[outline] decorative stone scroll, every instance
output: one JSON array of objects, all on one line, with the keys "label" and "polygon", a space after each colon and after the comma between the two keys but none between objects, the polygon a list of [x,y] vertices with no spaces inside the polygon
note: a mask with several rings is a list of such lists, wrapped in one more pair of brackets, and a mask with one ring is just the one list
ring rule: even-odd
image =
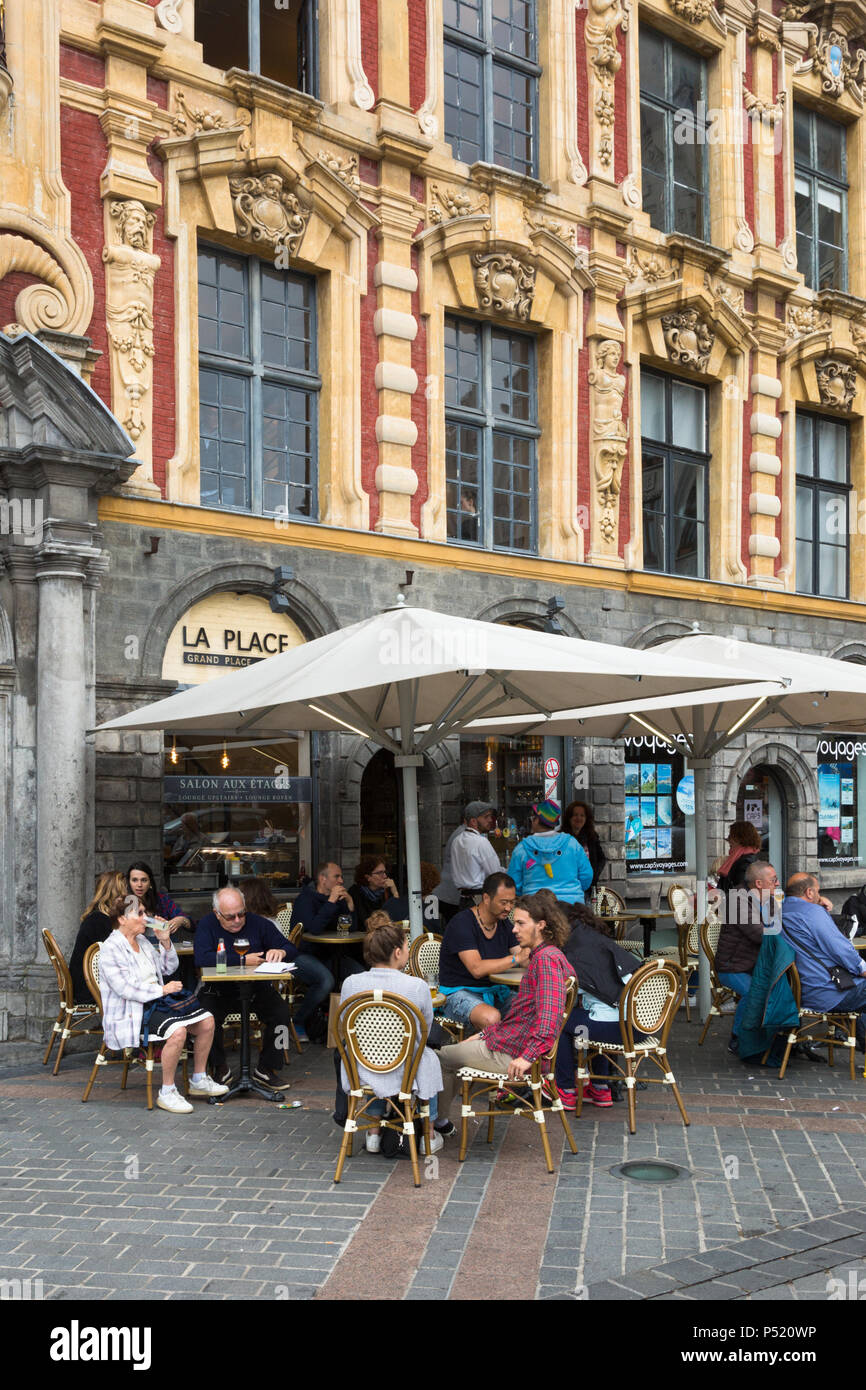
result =
[{"label": "decorative stone scroll", "polygon": [[156,17],[159,24],[167,31],[174,34],[182,33],[183,23],[181,12],[185,0],[160,0],[156,7]]},{"label": "decorative stone scroll", "polygon": [[478,253],[473,256],[475,285],[479,307],[526,321],[530,316],[534,292],[536,272],[534,267],[521,261],[510,253]]},{"label": "decorative stone scroll", "polygon": [[595,348],[593,365],[589,372],[592,455],[592,471],[595,507],[593,517],[593,554],[617,556],[618,513],[623,467],[627,452],[628,426],[622,417],[626,378],[618,371],[622,353],[621,345],[614,340],[602,340]]},{"label": "decorative stone scroll", "polygon": [[135,443],[140,457],[149,461],[151,450],[154,280],[162,261],[150,249],[154,216],[137,200],[118,200],[109,204],[109,216],[114,225],[114,238],[103,250],[102,257],[105,266],[106,312],[111,370],[113,411]]},{"label": "decorative stone scroll", "polygon": [[289,257],[295,255],[305,232],[311,211],[302,205],[296,195],[287,189],[281,176],[275,173],[267,173],[260,177],[231,178],[229,182],[239,236],[272,247],[278,254],[281,250]]},{"label": "decorative stone scroll", "polygon": [[662,315],[661,321],[663,337],[670,362],[676,365],[689,367],[705,372],[715,341],[715,332],[695,308]]},{"label": "decorative stone scroll", "polygon": [[858,49],[852,54],[845,34],[833,29],[823,29],[819,32],[810,26],[809,41],[805,58],[812,60],[813,69],[821,80],[822,91],[825,95],[837,98],[848,88],[862,103],[864,81],[866,77],[866,50]]},{"label": "decorative stone scroll", "polygon": [[832,322],[830,314],[819,310],[812,304],[803,306],[789,305],[787,313],[786,328],[786,340],[795,341],[813,332],[826,332],[830,330]]},{"label": "decorative stone scroll", "polygon": [[656,284],[669,279],[673,280],[678,278],[681,272],[681,265],[678,259],[673,258],[669,261],[664,257],[654,253],[642,257],[635,248],[631,246],[625,268],[625,273],[629,281],[633,283],[643,280],[651,284]]},{"label": "decorative stone scroll", "polygon": [[828,358],[816,363],[816,375],[821,405],[842,410],[850,410],[857,387],[857,370],[854,365],[838,359]]},{"label": "decorative stone scroll", "polygon": [[524,214],[525,221],[531,233],[546,232],[554,236],[576,252],[577,248],[577,230],[576,225],[560,221],[541,214],[532,215],[529,211],[525,209]]}]

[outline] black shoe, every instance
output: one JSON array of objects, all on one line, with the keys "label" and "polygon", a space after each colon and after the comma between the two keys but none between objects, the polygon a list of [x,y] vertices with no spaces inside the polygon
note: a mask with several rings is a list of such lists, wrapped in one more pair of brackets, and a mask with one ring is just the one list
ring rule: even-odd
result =
[{"label": "black shoe", "polygon": [[438,1121],[434,1122],[434,1130],[439,1134],[445,1137],[450,1137],[456,1134],[456,1126],[449,1120]]},{"label": "black shoe", "polygon": [[793,1049],[792,1055],[814,1063],[827,1063],[827,1058],[822,1055],[814,1045],[806,1043],[800,1043]]},{"label": "black shoe", "polygon": [[734,1055],[738,1055],[738,1038],[732,1034],[727,1047],[728,1052]]},{"label": "black shoe", "polygon": [[612,1101],[617,1102],[624,1102],[625,1098],[622,1092],[622,1083],[617,1081],[611,1081],[610,1086],[610,1092]]},{"label": "black shoe", "polygon": [[291,1082],[283,1078],[280,1073],[264,1067],[259,1064],[254,1069],[252,1075],[256,1081],[278,1091],[286,1091],[290,1089]]},{"label": "black shoe", "polygon": [[212,1067],[212,1071],[213,1079],[220,1084],[226,1085],[230,1086],[233,1080],[233,1076],[230,1068],[224,1063]]}]

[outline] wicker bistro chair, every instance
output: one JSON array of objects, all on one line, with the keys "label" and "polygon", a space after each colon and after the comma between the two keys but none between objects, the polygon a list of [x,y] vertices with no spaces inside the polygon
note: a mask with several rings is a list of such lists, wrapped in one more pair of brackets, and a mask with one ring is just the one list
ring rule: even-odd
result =
[{"label": "wicker bistro chair", "polygon": [[[43,928],[41,934],[45,948],[56,974],[59,996],[59,1011],[50,1034],[48,1045],[43,1060],[43,1065],[47,1065],[55,1042],[60,1039],[59,1047],[52,1075],[57,1075],[68,1038],[98,1033],[102,1032],[100,1019],[101,1009],[94,1004],[77,1004],[74,999],[74,990],[68,964],[51,931]],[[80,1023],[94,1024],[95,1026],[78,1027]]]},{"label": "wicker bistro chair", "polygon": [[[286,999],[290,1012],[290,1025],[293,1043],[297,1052],[302,1055],[302,1048],[294,1026],[293,1016],[296,1000],[303,992],[293,975],[287,975],[284,980],[277,982],[275,986],[280,994]],[[298,946],[303,932],[303,923],[299,921],[291,927],[291,903],[277,915],[276,924],[291,945]],[[232,1020],[236,1019],[239,1027],[240,1015],[229,1015]],[[284,1060],[288,1063],[288,1050],[284,1048]]]},{"label": "wicker bistro chair", "polygon": [[734,1000],[738,1001],[740,997],[734,990],[722,984],[719,978],[715,958],[717,948],[722,929],[722,922],[714,916],[700,924],[700,941],[701,947],[709,962],[711,1001],[709,1011],[698,1044],[703,1045],[713,1019],[722,1015],[725,1005]]},{"label": "wicker bistro chair", "polygon": [[[600,1080],[606,1083],[610,1079],[592,1071],[592,1057],[603,1053],[626,1083],[629,1130],[632,1135],[636,1130],[635,1105],[636,1082],[640,1079],[652,1084],[663,1084],[671,1087],[685,1126],[690,1123],[667,1056],[666,1047],[668,1034],[686,984],[684,971],[673,962],[653,959],[641,966],[624,987],[619,1003],[619,1023],[622,1042],[618,1044],[594,1042],[577,1035],[575,1041],[577,1057],[577,1116],[582,1111],[583,1082]],[[637,1075],[645,1061],[651,1061],[661,1073],[661,1077]],[[634,1039],[636,1029],[646,1036],[641,1040]]]},{"label": "wicker bistro chair", "polygon": [[[459,1068],[457,1075],[462,1082],[461,1129],[459,1160],[464,1161],[468,1148],[468,1122],[471,1117],[488,1118],[487,1142],[492,1144],[496,1114],[531,1115],[539,1125],[547,1171],[553,1174],[554,1168],[546,1124],[546,1114],[555,1112],[559,1114],[571,1152],[578,1152],[555,1081],[555,1057],[562,1029],[572,1010],[577,990],[576,978],[570,975],[566,982],[566,999],[557,1031],[550,1048],[543,1056],[534,1060],[526,1079],[523,1083],[510,1082],[505,1073],[495,1073],[468,1067]],[[507,1110],[497,1109],[495,1099],[490,1109],[474,1110],[474,1102],[491,1093],[503,1092]],[[543,1083],[553,1098],[546,1111],[544,1105]],[[525,1095],[528,1084],[530,1096]]]},{"label": "wicker bistro chair", "polygon": [[[337,1048],[350,1082],[348,1109],[334,1180],[340,1182],[346,1158],[351,1157],[354,1135],[382,1126],[396,1131],[408,1137],[415,1188],[421,1187],[414,1121],[417,1112],[423,1122],[426,1153],[431,1149],[429,1102],[416,1100],[412,1087],[427,1038],[427,1026],[418,1009],[402,996],[377,989],[353,996],[340,1006],[335,1022]],[[369,1106],[377,1099],[371,1088],[361,1083],[359,1065],[375,1073],[387,1073],[403,1067],[398,1095],[387,1098],[384,1117],[369,1115]]]},{"label": "wicker bistro chair", "polygon": [[[813,1044],[826,1044],[828,1048],[828,1060],[830,1065],[834,1065],[834,1047],[848,1048],[851,1081],[855,1079],[856,1022],[858,1016],[857,1012],[847,1012],[821,1011],[804,1007],[801,1002],[801,982],[796,965],[792,963],[788,968],[788,978],[800,1018],[799,1024],[789,1030],[779,1074],[779,1080],[784,1078],[792,1047],[797,1043],[803,1041]],[[837,1036],[837,1028],[845,1033],[844,1041]],[[769,1047],[761,1060],[765,1063],[771,1049]]]},{"label": "wicker bistro chair", "polygon": [[[82,1098],[82,1103],[88,1100],[100,1067],[115,1065],[123,1065],[121,1089],[126,1089],[129,1068],[143,1059],[146,1073],[147,1109],[153,1110],[153,1070],[162,1053],[162,1044],[149,1039],[143,1058],[132,1048],[123,1049],[118,1057],[110,1057],[106,1055],[110,1050],[103,1039]],[[100,943],[95,943],[86,952],[83,966],[85,979],[93,997],[102,1013],[102,1006],[99,982],[99,961]],[[185,1047],[180,1056],[182,1067],[184,1093],[188,1096],[188,1054]]]},{"label": "wicker bistro chair", "polygon": [[[443,937],[437,933],[427,932],[414,940],[411,946],[409,960],[406,967],[406,973],[429,981],[431,976],[438,981],[440,952]],[[462,1041],[465,1031],[464,1025],[447,1016],[447,1002],[436,1014],[436,1019],[457,1042]]]}]

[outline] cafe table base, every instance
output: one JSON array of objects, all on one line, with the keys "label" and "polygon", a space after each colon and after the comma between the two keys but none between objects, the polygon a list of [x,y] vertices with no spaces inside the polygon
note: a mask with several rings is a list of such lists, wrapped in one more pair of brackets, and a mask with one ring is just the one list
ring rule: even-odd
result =
[{"label": "cafe table base", "polygon": [[239,993],[239,1010],[241,1019],[240,1036],[240,1074],[237,1082],[225,1095],[209,1097],[209,1104],[220,1104],[239,1095],[252,1093],[268,1101],[282,1101],[283,1093],[271,1089],[255,1080],[251,1075],[250,1062],[250,1023],[252,992],[256,985],[286,979],[285,972],[276,972],[272,974],[256,974],[242,967],[232,967],[219,974],[215,968],[202,969],[201,980],[208,985],[236,983]]}]

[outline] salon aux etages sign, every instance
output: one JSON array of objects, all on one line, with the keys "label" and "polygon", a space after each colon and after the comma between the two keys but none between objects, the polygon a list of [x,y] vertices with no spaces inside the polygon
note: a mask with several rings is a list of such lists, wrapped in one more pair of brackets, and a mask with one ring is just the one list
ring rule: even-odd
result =
[{"label": "salon aux etages sign", "polygon": [[299,628],[285,615],[272,612],[267,601],[256,595],[229,593],[211,594],[190,608],[176,624],[168,640],[164,656],[162,676],[184,685],[196,684],[302,645],[305,639]]}]

